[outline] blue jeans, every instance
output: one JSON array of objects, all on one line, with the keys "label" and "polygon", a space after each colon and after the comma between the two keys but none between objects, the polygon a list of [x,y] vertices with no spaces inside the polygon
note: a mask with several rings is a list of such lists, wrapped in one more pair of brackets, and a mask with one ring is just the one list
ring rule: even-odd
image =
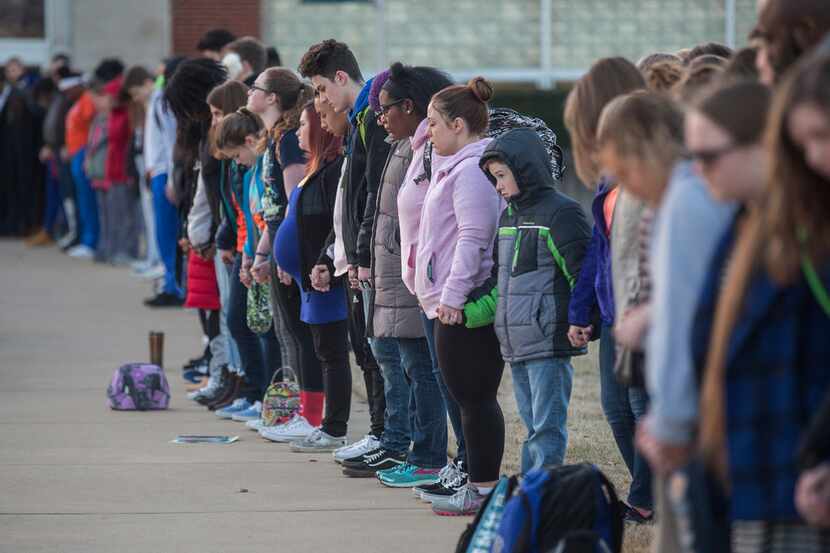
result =
[{"label": "blue jeans", "polygon": [[446,410],[434,375],[432,361],[427,341],[422,338],[411,339],[401,338],[373,338],[369,341],[384,378],[386,406],[385,413],[385,427],[381,439],[383,447],[399,452],[407,451],[411,438],[412,450],[408,456],[408,463],[424,468],[442,468],[446,463],[447,434],[446,419]]},{"label": "blue jeans", "polygon": [[235,277],[231,274],[232,266],[225,265],[221,260],[218,251],[215,257],[215,266],[217,285],[219,290],[221,310],[220,311],[220,335],[217,339],[226,352],[226,359],[229,366],[238,371],[241,371],[241,364],[239,352],[236,342],[230,335],[227,319],[228,310],[230,302],[230,298],[231,278]]},{"label": "blue jeans", "polygon": [[424,329],[432,361],[433,373],[446,407],[446,411],[456,437],[456,444],[457,454],[456,461],[465,465],[465,471],[467,470],[466,463],[466,444],[464,438],[460,407],[451,395],[445,383],[439,367],[434,336],[434,327],[435,321],[427,318],[422,312],[422,320],[424,325]]},{"label": "blue jeans", "polygon": [[600,362],[601,396],[602,408],[622,457],[633,479],[629,492],[628,501],[630,505],[644,509],[652,510],[653,504],[651,487],[652,481],[650,469],[646,461],[634,446],[634,440],[637,421],[646,414],[648,406],[648,396],[644,389],[623,386],[619,384],[614,373],[616,350],[612,326],[603,326],[600,342]]},{"label": "blue jeans", "polygon": [[568,438],[567,423],[567,411],[571,394],[573,375],[573,369],[569,357],[562,358],[546,358],[514,363],[510,364],[512,373],[514,392],[519,414],[528,430],[528,435],[523,443],[521,459],[521,473],[526,474],[533,469],[561,465],[564,461]]},{"label": "blue jeans", "polygon": [[82,149],[73,156],[71,163],[71,172],[75,185],[75,190],[78,212],[79,234],[81,244],[92,249],[97,247],[99,235],[99,220],[96,196],[86,175],[84,169],[85,149]]},{"label": "blue jeans", "polygon": [[260,335],[253,332],[249,327],[247,321],[247,300],[248,290],[240,281],[238,276],[242,261],[241,255],[237,254],[231,276],[227,324],[232,339],[236,342],[240,356],[242,367],[248,387],[242,392],[246,399],[252,403],[262,399],[274,372],[281,366],[281,353],[272,326],[264,333]]},{"label": "blue jeans", "polygon": [[166,198],[165,191],[168,178],[167,173],[154,176],[151,181],[155,222],[156,237],[159,255],[165,268],[163,292],[179,296],[184,295],[176,280],[176,259],[179,218],[177,208]]}]

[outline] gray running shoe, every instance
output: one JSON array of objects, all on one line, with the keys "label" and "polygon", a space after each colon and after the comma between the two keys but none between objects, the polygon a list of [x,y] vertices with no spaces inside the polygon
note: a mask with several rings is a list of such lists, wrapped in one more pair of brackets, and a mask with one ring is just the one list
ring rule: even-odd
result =
[{"label": "gray running shoe", "polygon": [[341,447],[346,446],[346,437],[334,437],[329,435],[318,428],[305,438],[291,442],[291,451],[299,453],[311,453],[332,452]]},{"label": "gray running shoe", "polygon": [[488,495],[479,493],[478,489],[471,483],[468,483],[454,495],[447,498],[437,498],[433,499],[432,505],[434,513],[440,516],[472,516],[476,514],[486,499]]}]

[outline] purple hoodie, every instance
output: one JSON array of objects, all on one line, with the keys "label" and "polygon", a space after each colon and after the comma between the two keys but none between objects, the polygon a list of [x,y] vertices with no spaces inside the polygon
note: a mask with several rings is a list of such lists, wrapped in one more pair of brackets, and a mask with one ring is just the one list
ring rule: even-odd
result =
[{"label": "purple hoodie", "polygon": [[504,205],[492,184],[479,167],[479,159],[491,140],[486,138],[466,146],[442,162],[439,170],[435,172],[425,198],[418,236],[415,270],[415,292],[428,318],[435,318],[438,305],[442,304],[458,309],[463,309],[469,293],[483,283],[490,275],[493,263],[492,252],[499,217]]}]

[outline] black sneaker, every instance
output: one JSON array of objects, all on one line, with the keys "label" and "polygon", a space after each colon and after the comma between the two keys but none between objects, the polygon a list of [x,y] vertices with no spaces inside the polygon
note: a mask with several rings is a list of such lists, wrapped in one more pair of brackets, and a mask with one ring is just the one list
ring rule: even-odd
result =
[{"label": "black sneaker", "polygon": [[429,504],[436,499],[449,497],[453,495],[463,487],[467,483],[468,477],[459,464],[452,462],[445,467],[441,472],[439,482],[432,484],[413,487],[413,494]]},{"label": "black sneaker", "polygon": [[184,303],[184,299],[174,294],[162,292],[151,298],[145,299],[143,303],[145,306],[154,308],[159,307],[181,307]]},{"label": "black sneaker", "polygon": [[342,466],[346,466],[346,464],[356,465],[360,465],[363,461],[366,456],[373,455],[382,450],[382,448],[378,447],[371,450],[366,453],[360,454],[354,457],[349,458],[344,460],[340,463]]},{"label": "black sneaker", "polygon": [[359,463],[348,460],[343,462],[343,475],[351,477],[374,477],[377,471],[391,469],[403,464],[406,460],[407,456],[407,452],[397,453],[381,448],[374,452],[364,455],[362,459]]}]

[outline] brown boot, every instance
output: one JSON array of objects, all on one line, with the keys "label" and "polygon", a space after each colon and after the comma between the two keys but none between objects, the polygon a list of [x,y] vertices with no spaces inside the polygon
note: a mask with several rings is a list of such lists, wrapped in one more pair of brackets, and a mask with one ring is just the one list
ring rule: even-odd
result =
[{"label": "brown boot", "polygon": [[244,381],[244,379],[237,374],[233,373],[231,376],[232,381],[226,393],[221,397],[208,405],[208,409],[212,411],[223,408],[229,405],[240,396],[240,395]]},{"label": "brown boot", "polygon": [[46,246],[52,244],[54,241],[44,228],[41,228],[33,235],[26,239],[25,243],[27,246],[34,247]]}]

